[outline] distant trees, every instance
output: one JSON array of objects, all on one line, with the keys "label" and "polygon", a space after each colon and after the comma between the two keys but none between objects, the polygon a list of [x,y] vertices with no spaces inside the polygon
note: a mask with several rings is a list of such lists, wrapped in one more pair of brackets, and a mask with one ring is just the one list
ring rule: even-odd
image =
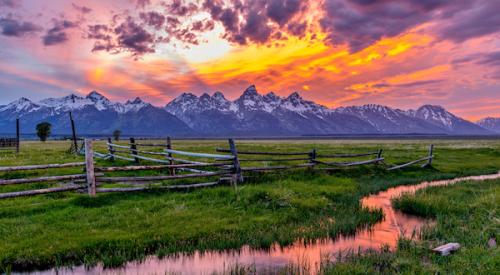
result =
[{"label": "distant trees", "polygon": [[46,122],[42,122],[36,125],[36,127],[37,135],[43,143],[44,142],[45,142],[50,135],[51,133],[51,129],[52,125],[50,123]]},{"label": "distant trees", "polygon": [[117,131],[116,129],[113,133],[113,136],[115,141],[119,141],[120,139],[121,133],[122,133],[121,131],[117,129]]}]

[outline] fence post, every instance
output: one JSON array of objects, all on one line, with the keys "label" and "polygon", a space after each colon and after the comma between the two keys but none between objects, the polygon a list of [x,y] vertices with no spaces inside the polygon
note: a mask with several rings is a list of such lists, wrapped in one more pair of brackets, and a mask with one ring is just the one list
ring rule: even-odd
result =
[{"label": "fence post", "polygon": [[16,120],[16,152],[19,153],[20,149],[20,122],[18,117]]},{"label": "fence post", "polygon": [[243,182],[243,175],[242,177],[240,162],[239,163],[236,147],[233,139],[230,139],[228,140],[231,153],[234,156],[233,161],[233,172],[234,172],[233,176],[233,180],[235,187],[237,187],[237,183],[239,183]]},{"label": "fence post", "polygon": [[94,172],[94,163],[93,156],[94,154],[93,149],[92,140],[86,138],[84,142],[85,146],[85,153],[86,173],[88,192],[89,196],[94,197],[96,194],[96,184]]},{"label": "fence post", "polygon": [[432,143],[429,148],[429,153],[428,157],[429,157],[428,161],[425,166],[430,166],[432,165],[433,151],[434,146]]},{"label": "fence post", "polygon": [[78,146],[76,132],[75,124],[73,119],[72,112],[69,112],[71,126],[72,132],[72,136],[73,144],[75,152],[75,154],[78,154]]},{"label": "fence post", "polygon": [[[130,147],[132,155],[137,155],[137,147],[135,143],[135,138],[131,137],[130,140]],[[135,162],[138,163],[139,163],[139,158],[135,157],[134,158]]]},{"label": "fence post", "polygon": [[109,136],[108,139],[108,149],[110,156],[109,160],[114,161],[114,156],[113,156],[115,153],[114,147],[110,144],[112,144],[112,140]]},{"label": "fence post", "polygon": [[[169,135],[167,138],[167,149],[171,150],[172,148],[171,138]],[[176,164],[175,163],[173,159],[172,159],[173,157],[171,153],[169,152],[167,156],[169,160],[169,164],[172,165]],[[176,175],[175,168],[170,168],[169,171],[170,171],[170,175]]]},{"label": "fence post", "polygon": [[310,158],[309,162],[312,164],[314,165],[310,167],[313,168],[316,164],[315,160],[316,160],[317,153],[316,149],[311,149],[313,150],[309,153],[309,158]]},{"label": "fence post", "polygon": [[379,149],[377,156],[377,159],[381,158],[383,151],[383,149]]}]

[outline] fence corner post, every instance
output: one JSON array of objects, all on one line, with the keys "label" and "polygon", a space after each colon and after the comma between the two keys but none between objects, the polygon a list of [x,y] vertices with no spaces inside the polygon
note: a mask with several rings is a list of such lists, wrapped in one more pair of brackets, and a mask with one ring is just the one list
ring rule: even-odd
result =
[{"label": "fence corner post", "polygon": [[[169,152],[168,151],[167,158],[169,161],[169,165],[174,165],[175,163],[173,159],[173,155]],[[172,150],[171,136],[167,136],[167,143],[166,147],[168,150]],[[175,168],[171,167],[170,169],[169,167],[170,175],[174,176],[176,173],[176,172]]]},{"label": "fence corner post", "polygon": [[429,150],[428,161],[425,166],[429,167],[430,166],[432,165],[433,156],[433,152],[434,146],[432,143],[429,147]]},{"label": "fence corner post", "polygon": [[85,149],[85,153],[86,173],[88,192],[89,196],[94,197],[96,194],[96,183],[94,171],[94,163],[93,154],[94,156],[92,140],[88,139],[84,139]]},{"label": "fence corner post", "polygon": [[240,163],[238,157],[237,150],[233,139],[231,138],[229,139],[228,140],[229,144],[231,153],[232,154],[234,158],[233,159],[233,181],[236,188],[237,186],[237,184],[243,182],[243,178]]},{"label": "fence corner post", "polygon": [[113,155],[114,155],[115,151],[113,146],[112,145],[112,141],[110,137],[108,137],[108,149],[110,157],[109,158],[110,161],[114,161],[115,159]]},{"label": "fence corner post", "polygon": [[139,158],[136,157],[137,153],[138,153],[137,150],[137,146],[135,142],[135,138],[131,137],[130,140],[130,146],[131,154],[134,155],[134,159],[135,163],[139,163]]}]

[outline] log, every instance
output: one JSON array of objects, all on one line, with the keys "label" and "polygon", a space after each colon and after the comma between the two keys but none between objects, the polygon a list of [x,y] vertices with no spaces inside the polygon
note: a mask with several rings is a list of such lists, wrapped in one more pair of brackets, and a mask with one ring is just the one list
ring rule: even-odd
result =
[{"label": "log", "polygon": [[67,191],[76,190],[86,189],[86,187],[84,186],[71,184],[63,187],[58,187],[43,189],[39,189],[26,191],[22,191],[5,193],[0,194],[0,199],[13,198],[13,197],[30,196],[42,194],[52,193],[59,192],[63,192]]},{"label": "log", "polygon": [[134,161],[137,163],[139,163],[139,158],[137,156],[137,147],[135,143],[135,138],[131,137],[130,140],[130,149],[133,156],[134,154]]},{"label": "log", "polygon": [[357,157],[374,155],[378,155],[379,152],[378,151],[376,152],[365,153],[353,154],[329,154],[331,155],[325,154],[319,154],[315,157],[320,158],[346,158]]},{"label": "log", "polygon": [[76,162],[74,163],[54,164],[31,165],[25,166],[16,166],[4,167],[0,167],[0,172],[10,172],[14,171],[31,170],[36,170],[54,168],[63,168],[72,167],[85,166],[85,162]]},{"label": "log", "polygon": [[[238,154],[243,155],[241,154],[252,155],[265,155],[284,156],[305,155],[309,155],[311,153],[309,152],[266,152],[248,151],[238,151]],[[216,148],[216,151],[219,152],[225,152],[230,153],[231,151],[230,149],[218,148]]]},{"label": "log", "polygon": [[[167,158],[168,160],[169,158],[170,163],[168,164],[173,165],[175,164],[173,157],[171,153],[168,153]],[[172,145],[170,136],[168,136],[167,139],[167,144],[166,148],[168,149],[172,149]],[[170,175],[174,175],[176,174],[176,170],[174,169],[170,169]]]},{"label": "log", "polygon": [[443,256],[446,256],[459,249],[460,248],[460,244],[458,243],[447,243],[449,244],[442,245],[431,250]]},{"label": "log", "polygon": [[432,156],[428,157],[426,157],[419,159],[403,164],[391,167],[386,170],[393,170],[398,169],[412,165],[420,162],[428,160],[428,159],[434,157]]},{"label": "log", "polygon": [[93,158],[94,156],[92,140],[88,139],[85,139],[84,142],[85,150],[86,170],[86,174],[87,184],[88,194],[93,197],[96,195],[96,184],[94,168],[94,160]]},{"label": "log", "polygon": [[130,161],[134,161],[134,159],[125,157],[118,155],[114,154],[112,155],[110,154],[109,156],[119,159]]},{"label": "log", "polygon": [[110,156],[110,161],[114,161],[114,157],[112,155],[116,154],[115,153],[114,144],[112,142],[111,138],[108,137],[108,143],[107,141],[108,148],[108,152]]},{"label": "log", "polygon": [[297,161],[310,160],[310,158],[287,158],[285,159],[239,159],[240,162],[251,162],[253,161],[258,162],[262,161],[273,162],[282,162],[293,161]]},{"label": "log", "polygon": [[198,174],[185,174],[181,175],[159,176],[148,176],[126,177],[98,177],[97,180],[99,182],[117,182],[138,181],[157,181],[177,179],[193,178],[200,177],[205,177],[219,175],[224,175],[229,173],[227,172],[208,172],[210,173]]},{"label": "log", "polygon": [[233,186],[237,187],[237,184],[243,182],[242,170],[240,164],[238,157],[238,153],[233,139],[230,139],[228,140],[231,153],[233,156],[233,169],[234,175],[233,175],[235,179],[234,182],[235,185]]},{"label": "log", "polygon": [[172,154],[176,154],[181,155],[195,157],[209,158],[222,159],[233,159],[234,157],[235,156],[227,155],[213,154],[203,153],[189,152],[176,150],[170,149],[165,149],[165,151]]},{"label": "log", "polygon": [[150,170],[158,170],[174,168],[183,168],[206,167],[214,167],[227,166],[227,164],[222,163],[218,163],[210,164],[206,163],[208,164],[185,164],[163,165],[155,165],[145,166],[147,165],[139,166],[133,166],[111,167],[97,167],[96,166],[95,171],[104,172],[123,171],[127,171]]},{"label": "log", "polygon": [[99,193],[122,192],[131,192],[147,190],[163,189],[174,190],[182,190],[198,188],[215,186],[219,184],[219,182],[209,182],[207,183],[192,184],[186,185],[176,185],[166,186],[144,187],[136,187],[114,188],[98,188],[97,191]]},{"label": "log", "polygon": [[0,180],[0,185],[4,185],[23,184],[32,183],[45,182],[58,181],[69,180],[82,179],[86,178],[87,174],[72,174],[74,175],[53,176],[49,176],[34,178],[11,179],[5,180]]},{"label": "log", "polygon": [[304,164],[294,165],[282,166],[278,166],[258,167],[241,167],[242,171],[257,171],[276,170],[290,169],[299,168],[304,168],[314,166],[314,164],[312,163],[306,163]]},{"label": "log", "polygon": [[321,164],[332,166],[338,166],[347,167],[352,166],[363,165],[367,164],[376,163],[384,160],[384,158],[375,158],[377,159],[372,159],[368,160],[353,162],[326,162],[315,160],[314,162]]}]

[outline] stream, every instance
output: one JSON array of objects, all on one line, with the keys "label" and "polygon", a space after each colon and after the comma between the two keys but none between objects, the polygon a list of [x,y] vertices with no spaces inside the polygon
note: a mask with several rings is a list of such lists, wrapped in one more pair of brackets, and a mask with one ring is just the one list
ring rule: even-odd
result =
[{"label": "stream", "polygon": [[385,218],[371,228],[359,230],[354,236],[341,236],[335,239],[327,239],[308,244],[298,241],[289,246],[281,247],[276,244],[267,250],[255,249],[245,246],[238,250],[196,252],[188,255],[182,254],[161,258],[151,256],[142,261],[129,262],[121,268],[105,269],[100,265],[86,269],[83,265],[71,268],[63,268],[32,272],[29,274],[172,274],[209,274],[226,271],[235,265],[244,266],[253,266],[257,271],[261,271],[283,267],[291,263],[309,265],[312,273],[317,270],[322,259],[341,253],[375,250],[380,250],[381,246],[386,245],[391,249],[395,248],[400,237],[412,238],[419,235],[414,233],[419,231],[423,226],[433,221],[402,213],[394,209],[391,204],[391,199],[400,196],[404,193],[413,193],[418,190],[432,186],[442,186],[464,181],[479,181],[500,178],[500,174],[464,177],[447,180],[424,182],[415,185],[399,186],[364,197],[361,202],[364,207],[373,208],[382,208]]}]

